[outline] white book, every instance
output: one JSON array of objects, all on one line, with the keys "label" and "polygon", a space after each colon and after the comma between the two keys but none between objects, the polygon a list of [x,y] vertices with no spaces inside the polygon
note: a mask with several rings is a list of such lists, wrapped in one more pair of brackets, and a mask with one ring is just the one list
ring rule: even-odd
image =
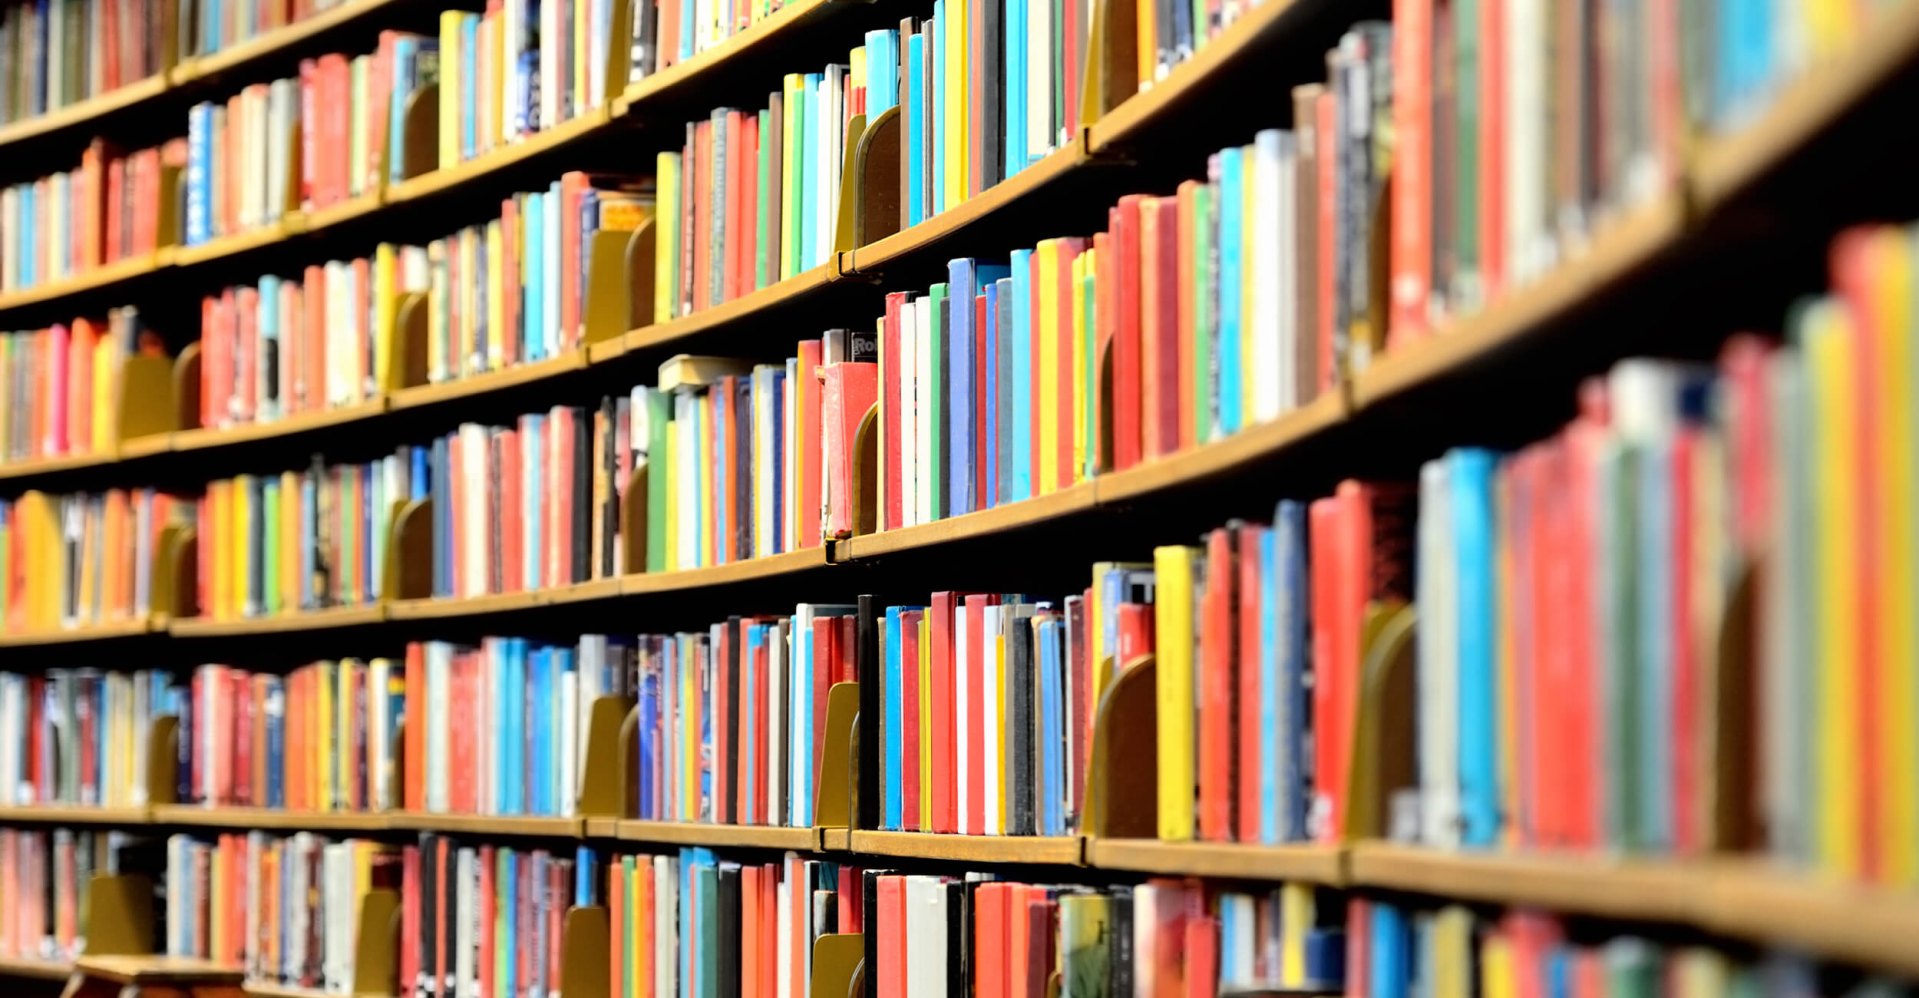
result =
[{"label": "white book", "polygon": [[676,913],[677,909],[678,861],[676,857],[660,856],[653,859],[655,898],[654,946],[655,996],[668,996],[676,994],[678,941]]},{"label": "white book", "polygon": [[805,692],[813,688],[814,648],[813,632],[815,613],[813,605],[803,603],[796,606],[792,627],[793,696],[790,705],[791,729],[791,750],[789,754],[789,767],[791,791],[791,823],[796,826],[812,825],[812,793],[810,766],[813,721]]},{"label": "white book", "polygon": [[901,350],[899,371],[901,411],[899,415],[901,466],[899,476],[902,483],[902,527],[920,523],[918,494],[920,489],[918,464],[920,433],[918,425],[919,407],[917,396],[919,381],[917,330],[920,311],[916,301],[903,302],[900,312],[901,327],[898,338]]},{"label": "white book", "polygon": [[1026,72],[1027,100],[1027,136],[1026,149],[1030,160],[1051,151],[1057,140],[1057,130],[1051,114],[1054,73],[1052,59],[1054,27],[1049,3],[1041,2],[1027,4],[1031,32],[1027,41],[1028,66]]},{"label": "white book", "polygon": [[917,998],[946,998],[948,977],[950,972],[947,948],[947,910],[944,878],[920,875],[907,877],[905,885],[906,907],[907,993]]},{"label": "white book", "polygon": [[571,789],[566,798],[558,803],[560,813],[570,815],[578,813],[578,793],[581,777],[580,757],[577,748],[580,735],[582,703],[578,692],[579,676],[576,670],[565,670],[559,676],[559,737],[555,746],[559,770],[557,787]]},{"label": "white book", "polygon": [[[467,917],[453,917],[454,955],[455,998],[477,998],[478,984],[474,957],[476,945],[474,920],[479,907],[474,889],[475,872],[474,851],[470,848],[460,848],[456,855],[454,890],[458,914]],[[444,913],[452,917],[457,913]]]},{"label": "white book", "polygon": [[[795,948],[794,925],[793,920],[784,914],[790,911],[792,883],[784,875],[777,884],[776,901],[780,915],[777,919],[776,998],[793,998],[791,979]],[[790,858],[785,865],[790,871],[791,863]],[[0,926],[0,931],[4,931],[4,926]],[[798,998],[807,998],[803,995]]]},{"label": "white book", "polygon": [[1000,733],[1003,727],[1003,719],[1000,711],[1001,641],[1005,616],[1011,609],[1003,605],[986,608],[984,623],[982,705],[983,734],[982,761],[984,771],[983,834],[995,835],[1004,833],[1001,799]]},{"label": "white book", "polygon": [[1155,998],[1158,993],[1157,978],[1157,961],[1153,959],[1137,959],[1138,955],[1156,953],[1157,933],[1157,889],[1149,884],[1141,884],[1133,889],[1132,947],[1136,958],[1134,968],[1134,998]]},{"label": "white book", "polygon": [[1451,847],[1460,843],[1458,725],[1457,554],[1452,531],[1449,474],[1444,458],[1429,461],[1421,468],[1417,545],[1417,590],[1420,594],[1421,625],[1418,629],[1416,672],[1420,842],[1430,846]]},{"label": "white book", "polygon": [[[1506,45],[1505,61],[1504,118],[1508,131],[1503,152],[1505,185],[1504,234],[1508,284],[1523,284],[1539,276],[1546,269],[1551,237],[1547,224],[1546,186],[1549,157],[1544,100],[1548,91],[1544,45]],[[1506,6],[1506,22],[1513,38],[1539,38],[1549,10],[1545,0],[1501,0]]]},{"label": "white book", "polygon": [[955,768],[956,792],[954,797],[959,831],[970,834],[979,834],[974,823],[970,787],[970,770],[969,761],[973,712],[978,709],[970,700],[971,650],[969,618],[974,616],[961,596],[956,602],[956,617],[953,629],[954,645],[954,690]]},{"label": "white book", "polygon": [[[1816,801],[1808,799],[1809,781],[1801,777],[1811,751],[1805,705],[1812,703],[1814,662],[1799,652],[1811,644],[1809,629],[1815,625],[1814,554],[1799,519],[1812,509],[1812,484],[1804,475],[1774,473],[1777,494],[1770,504],[1769,536],[1786,541],[1772,546],[1766,571],[1760,572],[1759,615],[1763,628],[1760,646],[1760,722],[1768,737],[1762,739],[1763,808],[1773,855],[1790,859],[1808,858],[1812,844],[1808,816],[1817,814]],[[1787,416],[1770,420],[1773,451],[1778,469],[1807,467],[1812,429],[1794,416],[1809,411],[1804,356],[1800,351],[1784,350],[1775,353],[1768,372],[1772,411]]]},{"label": "white book", "polygon": [[934,454],[933,439],[939,424],[938,414],[932,410],[934,379],[943,359],[937,356],[932,341],[935,324],[935,304],[931,296],[923,296],[913,302],[915,313],[915,360],[916,406],[915,471],[916,477],[915,496],[918,509],[916,523],[926,523],[935,519],[935,477],[938,470],[930,456]]},{"label": "white book", "polygon": [[[425,807],[430,812],[443,813],[449,810],[448,787],[448,711],[444,709],[423,711],[426,719],[424,772],[425,776]],[[451,666],[452,646],[446,642],[430,641],[425,645],[425,703],[445,706],[451,703]]]},{"label": "white book", "polygon": [[1221,985],[1255,985],[1259,980],[1255,959],[1257,952],[1255,933],[1256,915],[1254,899],[1251,895],[1240,893],[1224,893],[1219,898],[1221,913],[1220,965]]},{"label": "white book", "polygon": [[785,709],[788,694],[785,685],[789,657],[785,623],[776,623],[768,628],[768,681],[765,693],[768,729],[765,735],[766,778],[767,796],[764,806],[767,824],[785,824],[791,822],[782,778],[787,756],[785,749],[790,730]]}]

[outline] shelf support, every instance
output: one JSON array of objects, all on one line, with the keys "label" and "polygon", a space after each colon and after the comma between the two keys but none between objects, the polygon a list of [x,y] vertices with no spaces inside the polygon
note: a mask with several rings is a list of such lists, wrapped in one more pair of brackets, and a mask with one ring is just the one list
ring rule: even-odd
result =
[{"label": "shelf support", "polygon": [[1114,678],[1096,712],[1082,827],[1095,838],[1156,838],[1158,834],[1157,793],[1157,701],[1156,658],[1151,654],[1138,657]]},{"label": "shelf support", "polygon": [[854,986],[862,977],[864,958],[864,936],[856,933],[834,933],[818,936],[814,944],[809,994],[816,998],[838,997],[859,998]]},{"label": "shelf support", "polygon": [[636,816],[631,807],[631,793],[627,763],[630,759],[625,749],[631,747],[632,728],[637,725],[636,706],[633,698],[622,696],[601,696],[591,706],[588,721],[588,734],[577,813],[584,818],[628,818]]},{"label": "shelf support", "polygon": [[1339,841],[1388,838],[1393,795],[1417,786],[1415,658],[1417,615],[1415,605],[1395,602],[1368,606],[1362,639],[1362,673],[1360,697],[1351,750],[1343,827],[1336,831]]}]

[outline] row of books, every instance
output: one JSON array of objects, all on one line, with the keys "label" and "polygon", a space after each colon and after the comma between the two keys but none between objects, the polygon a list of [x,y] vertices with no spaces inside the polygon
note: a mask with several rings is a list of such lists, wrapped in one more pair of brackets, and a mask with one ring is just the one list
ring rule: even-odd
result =
[{"label": "row of books", "polygon": [[90,145],[75,168],[0,187],[0,292],[20,291],[79,276],[109,263],[150,256],[161,246],[175,241],[172,233],[161,233],[161,206],[170,196],[162,175],[166,168],[183,168],[187,160],[187,141],[181,139],[134,151],[119,151],[99,139]]},{"label": "row of books", "polygon": [[569,855],[534,849],[472,843],[436,834],[424,834],[401,849],[401,919],[398,994],[424,998],[452,998],[469,995],[561,994],[564,974],[563,920],[570,907],[595,903],[600,895],[600,856],[584,846]]},{"label": "row of books", "polygon": [[395,736],[401,729],[406,700],[403,665],[387,658],[349,659],[308,663],[279,676],[215,664],[197,666],[190,679],[188,709],[177,715],[183,765],[180,776],[188,791],[179,800],[216,806],[252,806],[308,812],[389,810],[398,807],[400,774],[395,770]]},{"label": "row of books", "polygon": [[0,786],[5,786],[7,806],[62,804],[119,807],[144,805],[148,798],[149,735],[156,717],[179,714],[186,693],[165,671],[128,672],[54,668],[39,676],[0,672],[0,727],[12,734],[0,745]]},{"label": "row of books", "polygon": [[87,889],[95,874],[117,873],[134,840],[124,832],[58,828],[0,828],[0,958],[70,962],[84,949],[91,915]]},{"label": "row of books", "polygon": [[196,571],[197,601],[202,617],[225,620],[378,602],[383,592],[387,545],[394,513],[404,501],[425,497],[427,449],[412,447],[365,464],[327,464],[317,457],[307,469],[274,475],[246,475],[209,482],[203,500],[187,503],[196,513],[198,545]]},{"label": "row of books", "polygon": [[601,108],[608,98],[614,0],[580,0],[543,4],[526,0],[510,0],[481,14],[449,9],[439,16],[437,165],[444,170]]},{"label": "row of books", "polygon": [[49,630],[144,619],[154,611],[154,566],[164,528],[191,520],[193,504],[151,489],[115,490],[88,495],[50,495],[35,491],[0,503],[0,615],[10,632]]},{"label": "row of books", "polygon": [[298,113],[301,132],[298,196],[302,207],[311,213],[381,189],[382,183],[402,180],[405,111],[411,94],[438,81],[437,47],[431,38],[408,32],[389,30],[380,32],[375,52],[356,55],[334,53],[302,61],[296,81],[278,81],[297,85],[300,102]]},{"label": "row of books", "polygon": [[27,121],[162,73],[169,57],[165,44],[173,7],[169,0],[44,0],[10,3],[0,8],[0,126]]},{"label": "row of books", "polygon": [[892,31],[871,31],[845,64],[833,63],[814,73],[791,73],[760,109],[721,108],[687,125],[681,150],[659,152],[656,165],[660,227],[655,242],[654,322],[664,322],[730,300],[829,261],[833,257],[850,120],[861,113],[872,117],[897,102],[897,92],[886,72],[897,43]]},{"label": "row of books", "polygon": [[177,50],[183,59],[211,55],[279,28],[290,26],[339,6],[342,0],[270,0],[252,3],[225,3],[218,0],[177,0],[178,41]]},{"label": "row of books", "polygon": [[203,102],[190,108],[187,121],[187,161],[183,184],[185,209],[182,242],[189,247],[278,224],[285,215],[300,208],[300,163],[289,162],[296,150],[304,149],[302,106],[317,107],[324,97],[338,101],[345,95],[326,91],[303,95],[298,78],[285,78],[247,86],[222,102]]},{"label": "row of books", "polygon": [[370,889],[400,887],[400,855],[390,846],[359,839],[333,841],[306,831],[282,837],[257,832],[225,834],[206,842],[187,834],[172,834],[166,841],[164,947],[168,955],[207,959],[244,970],[250,980],[322,990],[332,994],[352,994],[361,900]]},{"label": "row of books", "polygon": [[109,310],[104,320],[83,318],[41,329],[0,333],[0,460],[13,461],[108,453],[118,444],[121,367],[130,355],[160,353],[161,345],[145,328],[136,307],[128,306]]}]

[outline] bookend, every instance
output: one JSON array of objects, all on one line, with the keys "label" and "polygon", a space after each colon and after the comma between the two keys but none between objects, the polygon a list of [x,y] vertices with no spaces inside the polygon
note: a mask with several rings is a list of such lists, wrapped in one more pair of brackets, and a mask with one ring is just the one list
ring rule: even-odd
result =
[{"label": "bookend", "polygon": [[1096,712],[1089,763],[1085,807],[1087,833],[1097,838],[1156,838],[1158,834],[1157,809],[1157,713],[1156,658],[1152,654],[1139,657],[1113,679]]},{"label": "bookend", "polygon": [[174,360],[163,356],[138,355],[126,358],[122,365],[116,400],[115,445],[135,439],[167,433],[176,428],[176,405],[174,395]]},{"label": "bookend", "polygon": [[851,252],[900,231],[905,225],[900,185],[903,172],[900,110],[896,105],[868,120],[854,142],[850,142],[842,192],[854,192],[855,196],[842,196],[841,215],[836,233],[836,248],[843,252]]},{"label": "bookend", "polygon": [[625,574],[635,574],[648,571],[649,537],[649,480],[647,459],[639,458],[620,498],[620,546],[622,557],[621,571]]},{"label": "bookend", "polygon": [[387,394],[428,383],[428,358],[430,306],[429,296],[423,292],[408,292],[396,296],[388,306],[391,310],[392,335],[388,343],[388,355],[381,360],[380,389]]},{"label": "bookend", "polygon": [[161,715],[154,718],[148,733],[146,772],[143,776],[146,789],[146,801],[150,806],[178,803],[179,776],[179,726],[177,716]]},{"label": "bookend", "polygon": [[181,431],[201,428],[200,401],[202,370],[201,344],[197,340],[181,350],[172,365],[172,430]]},{"label": "bookend", "polygon": [[438,169],[438,155],[439,85],[435,83],[420,87],[410,96],[404,109],[401,158],[401,180],[410,180]]},{"label": "bookend", "polygon": [[604,906],[574,907],[566,913],[562,931],[563,960],[560,998],[610,998],[610,935],[608,911]]},{"label": "bookend", "polygon": [[[852,117],[847,123],[845,137],[845,152],[842,164],[841,191],[846,192],[860,189],[854,186],[860,182],[859,163],[859,146],[867,128],[868,116],[863,112]],[[836,253],[846,253],[859,245],[854,242],[854,220],[858,213],[854,204],[861,199],[842,196],[837,217],[834,221],[834,249]]]},{"label": "bookend", "polygon": [[181,195],[181,186],[185,180],[185,165],[168,165],[163,163],[160,169],[159,185],[160,195],[157,221],[156,246],[162,248],[178,247],[184,243],[184,199]]},{"label": "bookend", "polygon": [[1095,0],[1088,40],[1079,114],[1081,130],[1087,129],[1126,99],[1139,91],[1139,42],[1136,3],[1131,0]]},{"label": "bookend", "polygon": [[583,339],[588,344],[618,340],[628,331],[652,324],[654,317],[654,271],[655,219],[649,218],[634,230],[603,230],[595,233],[589,249]]},{"label": "bookend", "polygon": [[855,434],[852,458],[854,465],[853,469],[852,522],[854,536],[874,533],[878,529],[879,511],[884,500],[880,493],[880,442],[879,403],[875,402],[861,419]]},{"label": "bookend", "polygon": [[1337,838],[1342,841],[1389,838],[1394,794],[1417,787],[1415,662],[1416,606],[1396,603],[1368,605],[1362,639],[1361,680],[1350,760],[1344,821]]},{"label": "bookend", "polygon": [[382,602],[429,598],[432,594],[433,541],[432,536],[432,499],[428,497],[395,503],[382,573]]},{"label": "bookend", "polygon": [[1714,704],[1709,740],[1711,759],[1707,772],[1708,851],[1743,852],[1759,850],[1761,822],[1751,805],[1757,800],[1759,741],[1755,728],[1757,685],[1756,603],[1762,562],[1746,559],[1737,565],[1721,611],[1712,662],[1711,687],[1705,702]]},{"label": "bookend", "polygon": [[150,614],[157,624],[197,616],[197,530],[193,525],[171,524],[162,529],[150,579]]},{"label": "bookend", "polygon": [[354,953],[353,995],[381,995],[398,994],[398,951],[400,935],[401,901],[398,892],[389,888],[375,888],[369,890],[361,899]]},{"label": "bookend", "polygon": [[814,998],[840,998],[860,998],[854,988],[861,975],[864,961],[864,935],[857,933],[834,933],[819,936],[814,943],[809,993]]},{"label": "bookend", "polygon": [[87,887],[88,922],[85,949],[87,955],[140,955],[152,953],[155,946],[154,885],[147,876],[139,874],[101,874],[94,875]]},{"label": "bookend", "polygon": [[822,754],[815,784],[814,825],[818,828],[830,827],[851,828],[854,821],[853,794],[857,779],[853,746],[859,714],[859,683],[840,682],[829,689]]},{"label": "bookend", "polygon": [[577,815],[590,818],[624,818],[632,816],[626,803],[630,794],[626,769],[627,749],[631,747],[631,728],[637,725],[635,698],[622,696],[601,696],[594,700],[589,713],[585,754],[582,766],[582,783],[577,805]]}]

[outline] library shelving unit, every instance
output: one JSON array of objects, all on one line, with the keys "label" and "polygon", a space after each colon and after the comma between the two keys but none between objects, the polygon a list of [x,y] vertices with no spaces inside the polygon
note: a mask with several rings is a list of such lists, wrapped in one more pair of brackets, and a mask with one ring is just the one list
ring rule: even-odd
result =
[{"label": "library shelving unit", "polygon": [[[1208,505],[1223,487],[1286,471],[1329,482],[1389,434],[1421,395],[1497,391],[1523,361],[1558,352],[1617,360],[1633,342],[1585,320],[1591,313],[1630,309],[1693,272],[1707,272],[1752,211],[1780,200],[1778,177],[1818,157],[1830,133],[1906,79],[1919,61],[1919,2],[1887,4],[1852,50],[1785,88],[1761,115],[1732,134],[1692,141],[1667,192],[1601,225],[1585,249],[1542,278],[1408,348],[1390,351],[1305,406],[1226,438],[1041,496],[903,529],[861,532],[772,557],[503,595],[440,600],[407,573],[424,523],[401,515],[388,544],[387,598],[371,605],[253,619],[202,619],[190,591],[194,539],[179,536],[155,558],[151,616],[76,629],[0,633],[0,653],[145,662],[188,640],[198,662],[276,642],[330,642],[338,632],[424,638],[455,624],[469,629],[498,614],[581,608],[624,622],[722,605],[744,591],[787,606],[823,589],[843,598],[879,585],[922,589],[955,563],[1016,582],[1012,545],[1055,536],[1087,540],[1177,508],[1181,522],[1224,514]],[[854,733],[855,690],[832,718],[813,828],[639,821],[624,798],[623,703],[594,711],[582,801],[568,816],[520,817],[408,812],[299,812],[172,803],[173,773],[149,773],[141,805],[0,807],[0,826],[239,831],[273,829],[374,835],[439,832],[470,837],[795,851],[862,862],[1133,879],[1141,875],[1294,882],[1679,928],[1897,974],[1919,975],[1919,893],[1831,882],[1740,855],[1666,857],[1430,849],[1369,838],[1277,845],[1158,841],[1153,832],[1151,790],[1136,778],[1139,745],[1115,745],[1121,730],[1151,754],[1151,671],[1134,669],[1105,703],[1088,776],[1100,800],[1078,835],[1043,837],[937,835],[864,828],[856,798],[877,793],[877,750]],[[157,475],[204,479],[245,471],[263,446],[320,449],[343,439],[398,438],[423,411],[494,412],[594,373],[800,327],[862,321],[888,281],[913,281],[956,255],[1015,247],[1112,196],[1153,166],[1148,150],[1203,130],[1191,110],[1285,57],[1310,63],[1353,17],[1333,0],[1264,0],[1149,89],[1090,70],[1083,119],[1062,148],[976,198],[907,228],[887,211],[885,160],[897,156],[898,130],[876,120],[870,142],[848,151],[849,196],[830,261],[707,310],[650,323],[650,245],[595,247],[583,347],[557,358],[437,385],[397,370],[370,402],[255,426],[216,430],[193,425],[180,400],[199,394],[196,355],[128,361],[111,446],[97,454],[0,464],[0,489],[10,496],[76,481],[138,485]],[[401,148],[407,178],[328,211],[190,249],[179,245],[50,285],[0,295],[0,327],[26,315],[118,304],[158,287],[242,274],[270,255],[310,255],[342,231],[367,239],[419,234],[422,207],[495,196],[530,176],[550,180],[579,148],[677,128],[713,90],[778,79],[791,52],[844,48],[905,4],[798,0],[721,44],[632,85],[594,112],[451,169],[428,169],[429,152]],[[176,110],[250,72],[383,25],[415,5],[404,0],[349,0],[323,14],[36,120],[0,127],[0,157],[11,159],[143,108]],[[91,952],[122,960],[151,947],[152,916],[127,878],[102,877],[90,886]],[[566,917],[567,998],[606,998],[606,913],[580,908]],[[392,894],[375,890],[363,898],[355,993],[384,994],[393,981]],[[815,981],[851,974],[862,954],[840,938],[823,943]],[[75,969],[62,961],[1,959],[0,977],[58,979]],[[1443,415],[1408,433],[1444,440],[1452,430]],[[159,725],[152,755],[171,758],[172,727]],[[247,983],[250,994],[306,996],[302,990]]]}]

